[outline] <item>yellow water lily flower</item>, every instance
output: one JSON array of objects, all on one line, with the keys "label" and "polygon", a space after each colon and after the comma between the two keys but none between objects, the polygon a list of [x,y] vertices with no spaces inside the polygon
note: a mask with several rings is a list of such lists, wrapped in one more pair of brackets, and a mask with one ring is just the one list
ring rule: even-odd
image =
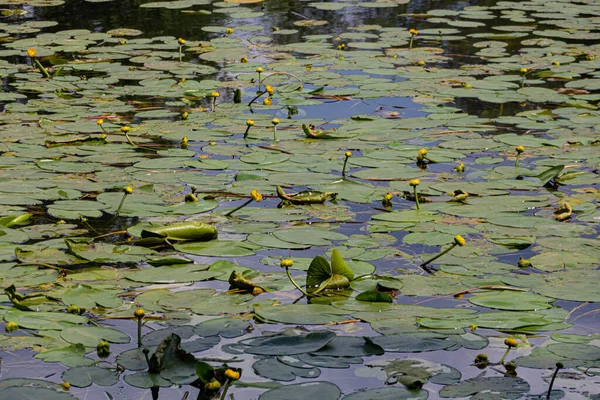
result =
[{"label": "yellow water lily flower", "polygon": [[29,48],[27,51],[28,56],[32,58],[36,57],[37,53],[36,49],[34,48]]}]

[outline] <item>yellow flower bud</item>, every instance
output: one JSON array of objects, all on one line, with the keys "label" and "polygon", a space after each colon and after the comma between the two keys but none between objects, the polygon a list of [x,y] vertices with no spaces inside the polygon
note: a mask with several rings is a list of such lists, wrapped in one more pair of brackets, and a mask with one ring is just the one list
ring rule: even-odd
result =
[{"label": "yellow flower bud", "polygon": [[412,35],[417,35],[419,33],[417,29],[413,28],[411,28],[410,30],[409,28],[409,33]]},{"label": "yellow flower bud", "polygon": [[185,195],[185,201],[186,203],[191,202],[191,203],[196,202],[198,202],[198,197],[192,193],[189,193]]},{"label": "yellow flower bud", "polygon": [[130,127],[126,125],[126,126],[121,127],[120,130],[121,132],[126,133],[130,132],[131,131],[131,127]]},{"label": "yellow flower bud", "polygon": [[34,48],[29,48],[27,51],[28,56],[32,58],[36,57],[37,53],[36,49]]},{"label": "yellow flower bud", "polygon": [[256,123],[252,120],[250,119],[246,121],[246,125],[250,127],[250,126],[254,126],[255,124]]},{"label": "yellow flower bud", "polygon": [[560,66],[560,62],[559,61],[555,61],[551,64],[554,66]]},{"label": "yellow flower bud", "polygon": [[68,306],[67,312],[71,314],[80,314],[80,310],[81,311],[79,306],[73,304]]},{"label": "yellow flower bud", "polygon": [[427,63],[423,60],[419,60],[417,63],[417,65],[421,66],[425,66],[426,64]]},{"label": "yellow flower bud", "polygon": [[390,193],[386,193],[384,196],[383,200],[384,202],[388,202],[392,201],[393,197],[394,196]]},{"label": "yellow flower bud", "polygon": [[211,93],[211,97],[220,97],[220,93],[218,91],[214,91]]},{"label": "yellow flower bud", "polygon": [[423,148],[419,150],[418,151],[418,155],[422,157],[424,157],[428,154],[428,150],[424,148]]},{"label": "yellow flower bud", "polygon": [[476,364],[483,363],[488,363],[489,360],[487,354],[483,353],[481,353],[476,356],[475,361]]},{"label": "yellow flower bud", "polygon": [[140,309],[135,310],[134,315],[136,318],[140,319],[144,317],[145,316],[145,312],[144,309],[140,308]]},{"label": "yellow flower bud", "polygon": [[454,239],[454,243],[457,245],[462,247],[463,246],[466,244],[466,240],[460,235],[456,235]]},{"label": "yellow flower bud", "polygon": [[413,179],[409,181],[409,185],[413,187],[415,187],[419,185],[420,185],[420,180],[418,179]]},{"label": "yellow flower bud", "polygon": [[221,385],[219,381],[213,378],[209,383],[205,384],[205,389],[211,391],[218,391],[221,387]]},{"label": "yellow flower bud", "polygon": [[528,73],[530,71],[526,68],[520,68],[520,72],[524,74]]},{"label": "yellow flower bud", "polygon": [[104,121],[103,119],[98,119],[96,122],[96,124],[100,126],[101,125],[105,122]]},{"label": "yellow flower bud", "polygon": [[226,35],[230,36],[231,35],[234,33],[234,29],[230,27],[226,29]]},{"label": "yellow flower bud", "polygon": [[5,323],[5,330],[8,334],[9,333],[13,332],[19,329],[19,327],[17,323],[12,321]]},{"label": "yellow flower bud", "polygon": [[518,344],[517,340],[513,338],[507,338],[503,343],[509,347],[516,347]]},{"label": "yellow flower bud", "polygon": [[251,196],[254,201],[258,202],[262,201],[263,197],[258,190],[254,189],[251,192]]},{"label": "yellow flower bud", "polygon": [[348,158],[352,156],[352,153],[350,151],[346,151],[348,152],[345,152],[345,157]]},{"label": "yellow flower bud", "polygon": [[226,377],[232,380],[237,380],[239,379],[241,375],[240,372],[237,372],[231,369],[227,369],[224,374]]},{"label": "yellow flower bud", "polygon": [[273,118],[271,121],[272,124],[274,125],[278,125],[280,122],[281,121],[277,118]]},{"label": "yellow flower bud", "polygon": [[246,57],[242,57],[240,60],[241,63],[246,63],[248,62],[248,58]]},{"label": "yellow flower bud", "polygon": [[266,97],[263,101],[263,105],[268,106],[272,105],[272,99],[270,97]]},{"label": "yellow flower bud", "polygon": [[461,163],[460,162],[456,168],[455,168],[458,173],[463,173],[465,169],[465,165]]},{"label": "yellow flower bud", "polygon": [[178,40],[177,40],[180,45],[184,45],[186,44],[186,40],[182,38],[178,38]]},{"label": "yellow flower bud", "polygon": [[210,142],[209,140],[209,144],[210,146],[214,146],[218,143],[216,141],[212,140]]},{"label": "yellow flower bud", "polygon": [[62,389],[69,390],[71,386],[69,382],[64,381],[65,382],[62,382],[61,386],[64,388]]},{"label": "yellow flower bud", "polygon": [[264,69],[261,67],[257,67],[255,71],[258,73],[260,73],[264,72]]},{"label": "yellow flower bud", "polygon": [[524,146],[521,145],[516,147],[516,150],[518,154],[522,154],[525,150]]},{"label": "yellow flower bud", "polygon": [[266,92],[270,95],[273,95],[274,91],[274,90],[273,86],[267,84],[266,86],[265,84],[265,88]]},{"label": "yellow flower bud", "polygon": [[129,195],[133,193],[133,188],[130,186],[125,186],[122,190],[125,194]]},{"label": "yellow flower bud", "polygon": [[281,260],[280,265],[282,267],[287,268],[292,267],[294,263],[292,259],[290,258],[285,259]]}]

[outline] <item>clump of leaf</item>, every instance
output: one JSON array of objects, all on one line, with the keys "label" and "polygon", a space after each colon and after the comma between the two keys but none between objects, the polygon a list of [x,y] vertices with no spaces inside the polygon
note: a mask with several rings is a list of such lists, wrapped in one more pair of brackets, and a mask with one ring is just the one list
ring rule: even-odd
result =
[{"label": "clump of leaf", "polygon": [[340,253],[337,249],[333,249],[331,257],[331,263],[323,256],[316,256],[312,261],[307,272],[306,284],[307,292],[312,295],[316,295],[328,290],[339,290],[348,288],[351,282],[354,278],[354,274],[351,268],[346,263]]}]

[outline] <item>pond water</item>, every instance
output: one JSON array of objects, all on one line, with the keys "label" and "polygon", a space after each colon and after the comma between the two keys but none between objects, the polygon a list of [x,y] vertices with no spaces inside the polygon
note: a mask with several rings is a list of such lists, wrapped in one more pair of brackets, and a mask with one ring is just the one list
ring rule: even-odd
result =
[{"label": "pond water", "polygon": [[7,333],[0,335],[0,388],[5,398],[84,399],[302,399],[311,396],[321,399],[545,399],[551,385],[551,399],[600,399],[599,264],[600,134],[600,4],[591,0],[467,1],[360,0],[330,1],[225,0],[122,1],[0,0],[0,155],[0,313]]}]

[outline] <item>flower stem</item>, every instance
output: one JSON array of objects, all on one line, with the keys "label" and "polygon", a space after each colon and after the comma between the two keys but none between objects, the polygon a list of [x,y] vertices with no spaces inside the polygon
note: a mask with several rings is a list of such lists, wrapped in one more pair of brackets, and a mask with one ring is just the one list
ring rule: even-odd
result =
[{"label": "flower stem", "polygon": [[291,282],[299,291],[303,293],[304,296],[309,297],[310,297],[303,289],[299,287],[292,277],[289,271],[289,269],[290,268],[286,267],[286,273],[288,277]]},{"label": "flower stem", "polygon": [[130,138],[128,134],[129,133],[125,133],[125,136],[129,144],[135,147],[137,147],[137,146]]},{"label": "flower stem", "polygon": [[[551,394],[553,385],[556,377],[562,365],[556,365],[556,368],[554,372],[550,382],[549,387],[546,398],[548,400],[552,399],[551,398]],[[556,363],[559,364],[561,363]]]},{"label": "flower stem", "polygon": [[519,154],[517,154],[515,161],[515,167],[518,168],[519,166]]},{"label": "flower stem", "polygon": [[180,45],[179,48],[179,62],[182,62],[182,53],[183,45]]},{"label": "flower stem", "polygon": [[247,126],[246,131],[245,130],[243,138],[246,139],[249,133],[250,127],[251,129],[251,126]]},{"label": "flower stem", "polygon": [[48,72],[42,65],[37,58],[32,58],[33,63],[34,63],[42,75],[44,75],[45,78],[50,79],[51,79],[51,77]]},{"label": "flower stem", "polygon": [[346,175],[346,169],[348,158],[347,156],[344,161],[342,172],[342,176],[345,177]]},{"label": "flower stem", "polygon": [[273,141],[277,141],[277,135],[276,137],[277,131],[276,125],[273,126],[273,131],[274,137]]},{"label": "flower stem", "polygon": [[257,94],[248,104],[249,107],[258,99],[266,93],[267,93],[266,91],[262,92],[263,91],[258,91]]},{"label": "flower stem", "polygon": [[253,201],[255,201],[252,199],[250,199],[244,203],[236,208],[225,213],[224,216],[229,216],[235,212],[248,205]]},{"label": "flower stem", "polygon": [[414,186],[414,194],[417,210],[420,210],[420,206],[418,197],[417,188],[418,187]]},{"label": "flower stem", "polygon": [[137,336],[138,344],[138,348],[140,348],[143,346],[142,341],[142,318],[144,317],[140,318],[138,317]]},{"label": "flower stem", "polygon": [[411,35],[409,46],[409,50],[412,50],[413,46],[414,35]]},{"label": "flower stem", "polygon": [[450,247],[440,253],[432,258],[424,262],[419,266],[421,267],[425,266],[428,264],[444,255],[458,245],[455,243],[453,243]]},{"label": "flower stem", "polygon": [[512,347],[507,347],[507,348],[501,360],[500,359],[500,364],[503,364],[505,359],[509,353],[511,348]]},{"label": "flower stem", "polygon": [[116,215],[118,215],[124,203],[126,198],[129,195],[126,193],[124,193],[119,205],[116,211]]},{"label": "flower stem", "polygon": [[224,386],[220,399],[220,400],[224,400],[228,391],[228,390],[231,385],[231,380],[229,379],[227,379]]}]

